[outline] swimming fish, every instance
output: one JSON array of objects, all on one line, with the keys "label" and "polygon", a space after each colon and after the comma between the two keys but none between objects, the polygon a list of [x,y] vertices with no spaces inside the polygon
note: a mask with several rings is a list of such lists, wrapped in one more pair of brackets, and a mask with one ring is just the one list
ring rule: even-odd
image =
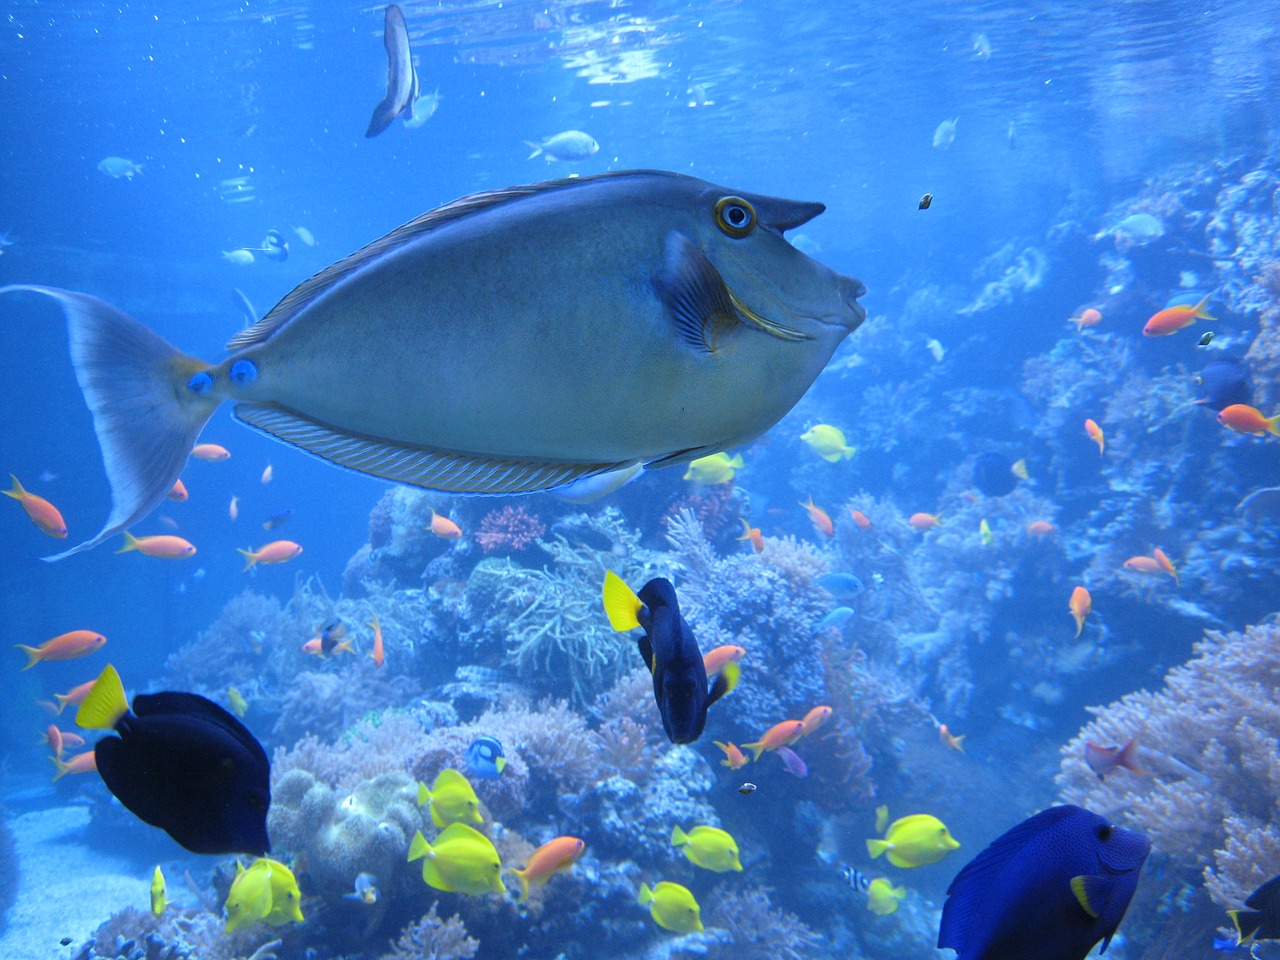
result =
[{"label": "swimming fish", "polygon": [[531,854],[525,867],[511,870],[520,882],[521,894],[517,902],[523,903],[527,900],[530,890],[540,888],[555,873],[568,870],[582,855],[585,850],[585,842],[577,837],[560,836],[540,846]]},{"label": "swimming fish", "polygon": [[990,844],[958,873],[948,889],[937,946],[956,950],[958,960],[1082,960],[1100,939],[1105,950],[1129,905],[1151,845],[1145,834],[1121,829],[1093,812],[1071,805],[1052,807],[1018,824]]},{"label": "swimming fish", "polygon": [[973,466],[973,483],[985,497],[1002,497],[1016,490],[1019,477],[1014,462],[1002,454],[994,452],[980,454],[975,460]]},{"label": "swimming fish", "polygon": [[808,768],[802,758],[794,751],[786,746],[779,746],[775,752],[782,763],[785,771],[791,775],[802,779],[808,777]]},{"label": "swimming fish", "polygon": [[950,749],[963,753],[963,741],[966,735],[953,735],[950,731],[947,724],[944,723],[939,725],[939,738],[943,745]]},{"label": "swimming fish", "polygon": [[90,729],[113,730],[116,735],[100,739],[95,746],[98,769],[106,786],[123,805],[143,821],[166,831],[178,844],[195,853],[215,854],[240,852],[260,855],[270,850],[265,823],[270,802],[269,761],[261,745],[235,717],[216,704],[197,694],[168,692],[137,695],[131,710],[115,667],[107,665],[77,712],[76,723]]},{"label": "swimming fish", "polygon": [[240,266],[248,265],[254,263],[255,259],[253,251],[247,248],[239,248],[228,251],[222,251],[222,257],[230,263]]},{"label": "swimming fish", "polygon": [[937,149],[947,150],[955,140],[958,117],[950,120],[944,120],[938,124],[933,135],[932,146]]},{"label": "swimming fish", "polygon": [[908,525],[914,530],[921,533],[926,532],[940,525],[941,523],[940,516],[921,512],[918,512],[911,515],[907,521]]},{"label": "swimming fish", "polygon": [[431,521],[426,529],[434,535],[440,538],[449,540],[458,539],[463,535],[461,529],[455,522],[449,518],[438,514],[432,509]]},{"label": "swimming fish", "polygon": [[379,618],[375,615],[372,621],[367,624],[374,632],[374,639],[371,653],[369,655],[374,662],[376,667],[382,667],[385,660],[384,643]]},{"label": "swimming fish", "polygon": [[898,908],[899,901],[905,898],[908,892],[905,887],[895,886],[886,878],[876,878],[869,883],[866,891],[867,895],[868,907],[872,912],[882,916],[893,914]]},{"label": "swimming fish", "polygon": [[98,164],[97,169],[104,174],[113,178],[130,180],[136,175],[142,175],[144,165],[125,158],[114,156],[109,156],[102,159]]},{"label": "swimming fish", "polygon": [[399,116],[404,115],[407,120],[413,118],[414,104],[420,95],[420,84],[413,63],[406,23],[401,9],[395,4],[387,4],[384,15],[384,44],[388,59],[388,73],[386,96],[375,108],[365,134],[366,139],[380,135]]},{"label": "swimming fish", "polygon": [[1096,326],[1102,321],[1102,314],[1095,308],[1087,308],[1078,315],[1072,317],[1066,322],[1075,323],[1077,326],[1077,332],[1081,332],[1084,328]]},{"label": "swimming fish", "polygon": [[247,701],[238,689],[232,685],[227,688],[226,694],[231,711],[239,718],[243,718],[246,714],[249,706]]},{"label": "swimming fish", "polygon": [[831,706],[819,705],[809,710],[801,722],[802,727],[800,737],[810,735],[823,726],[833,713]]},{"label": "swimming fish", "polygon": [[1213,331],[1207,331],[1202,334],[1197,343],[1197,347],[1206,347],[1210,345],[1215,335]]},{"label": "swimming fish", "polygon": [[756,791],[757,786],[754,782],[746,781],[738,789],[739,793],[745,796],[750,794]]},{"label": "swimming fish", "polygon": [[488,892],[505,893],[505,887],[502,882],[500,858],[491,841],[472,827],[462,823],[453,823],[444,829],[432,843],[428,843],[420,832],[415,833],[408,852],[408,861],[423,859],[422,877],[425,883],[437,889],[475,896]]},{"label": "swimming fish", "polygon": [[95,748],[63,759],[57,756],[50,756],[50,760],[58,771],[52,779],[56,781],[65,775],[72,775],[92,772],[97,770],[97,761]]},{"label": "swimming fish", "polygon": [[1152,575],[1163,573],[1162,568],[1158,561],[1153,557],[1139,555],[1131,557],[1125,561],[1122,566],[1126,570],[1137,573]]},{"label": "swimming fish", "polygon": [[1280,414],[1268,418],[1256,408],[1245,404],[1233,404],[1222,409],[1218,414],[1219,422],[1230,429],[1240,433],[1264,436],[1266,434],[1280,435]]},{"label": "swimming fish", "polygon": [[20,644],[15,644],[16,648],[22,650],[27,656],[29,662],[23,667],[24,671],[43,661],[61,661],[74,659],[89,655],[102,647],[106,642],[106,637],[93,631],[83,630],[75,630],[60,635],[44,642],[37,647]]},{"label": "swimming fish", "polygon": [[1086,763],[1100,781],[1119,768],[1124,768],[1135,774],[1145,775],[1146,771],[1140,768],[1137,762],[1138,736],[1134,735],[1124,746],[1114,745],[1105,747],[1099,746],[1091,741],[1086,741],[1083,750],[1083,756]]},{"label": "swimming fish", "polygon": [[58,758],[62,757],[66,747],[82,746],[85,742],[83,738],[72,732],[60,730],[56,725],[51,723],[39,742],[48,744],[54,756]]},{"label": "swimming fish", "polygon": [[859,577],[852,574],[840,572],[833,572],[818,576],[814,582],[838,600],[846,601],[854,599],[865,591],[865,586]]},{"label": "swimming fish", "polygon": [[873,879],[851,866],[844,866],[841,870],[841,876],[850,887],[856,891],[865,894]]},{"label": "swimming fish", "polygon": [[933,195],[930,193],[923,194],[918,202],[918,210],[926,210],[930,208],[933,200]]},{"label": "swimming fish", "polygon": [[479,808],[479,800],[466,777],[454,768],[444,768],[437,775],[430,788],[418,783],[417,802],[419,806],[430,804],[431,818],[437,829],[453,824],[466,822],[476,824],[484,823]]},{"label": "swimming fish", "polygon": [[762,553],[764,549],[764,541],[760,528],[751,527],[745,519],[740,518],[740,521],[743,526],[744,530],[743,534],[735,539],[742,541],[749,541],[755,553]]},{"label": "swimming fish", "polygon": [[302,645],[303,652],[324,658],[344,652],[351,654],[355,653],[352,645],[353,639],[349,637],[347,624],[341,618],[335,617],[324,624],[318,635]]},{"label": "swimming fish", "polygon": [[1092,602],[1090,593],[1085,587],[1077,585],[1073,589],[1069,602],[1069,611],[1073,617],[1077,627],[1075,636],[1079,637],[1082,631],[1085,620],[1092,611]]},{"label": "swimming fish", "polygon": [[1030,523],[1026,526],[1026,530],[1029,535],[1040,537],[1046,536],[1055,532],[1055,527],[1047,521],[1042,520],[1038,520]]},{"label": "swimming fish", "polygon": [[1143,327],[1143,334],[1148,337],[1167,336],[1195,323],[1197,319],[1210,320],[1216,319],[1208,314],[1205,308],[1212,294],[1207,294],[1196,304],[1181,304],[1165,308],[1153,314]]},{"label": "swimming fish", "polygon": [[729,833],[721,829],[705,825],[696,826],[687,833],[678,826],[672,828],[671,841],[672,845],[680,848],[688,860],[701,868],[714,872],[742,871],[737,843]]},{"label": "swimming fish", "polygon": [[525,141],[526,145],[533,149],[528,158],[529,160],[541,155],[548,162],[557,161],[584,161],[599,151],[599,143],[587,133],[577,130],[568,130],[548,137],[540,142]]},{"label": "swimming fish", "polygon": [[847,443],[845,436],[841,430],[828,424],[818,424],[810,428],[799,437],[817,454],[825,460],[832,463],[851,459],[856,453],[856,448]]},{"label": "swimming fish", "polygon": [[737,770],[744,766],[749,762],[740,749],[733,743],[725,743],[718,741],[713,741],[714,745],[722,750],[726,756],[725,760],[720,761],[721,765],[727,766],[732,770]]},{"label": "swimming fish", "polygon": [[377,885],[377,877],[370,873],[362,872],[356,876],[353,885],[353,891],[343,895],[342,899],[354,901],[366,905],[372,905],[378,902],[379,892]]},{"label": "swimming fish", "polygon": [[730,456],[723,451],[691,461],[682,479],[704,485],[716,485],[731,482],[734,478],[737,470],[742,469],[744,463],[740,455]]},{"label": "swimming fish", "polygon": [[236,548],[238,552],[247,559],[243,570],[246,571],[258,564],[267,565],[283,563],[296,558],[304,549],[294,541],[280,540],[271,542],[256,550]]},{"label": "swimming fish", "polygon": [[437,110],[442,97],[438,86],[433,93],[421,95],[412,106],[412,115],[404,118],[404,126],[408,129],[415,129],[424,125],[434,114]]},{"label": "swimming fish", "polygon": [[238,520],[239,510],[238,504],[239,500],[238,496],[232,494],[228,508],[228,516],[231,521]]},{"label": "swimming fish", "polygon": [[261,484],[265,485],[270,483],[272,481],[274,474],[273,467],[269,462],[263,471],[260,480]]},{"label": "swimming fish", "polygon": [[851,518],[860,529],[867,530],[871,528],[872,524],[871,520],[861,511],[852,508],[848,508]]},{"label": "swimming fish", "polygon": [[787,720],[774,725],[756,742],[743,744],[744,748],[752,750],[754,759],[758,761],[763,752],[774,751],[783,746],[788,746],[804,735],[804,723],[799,720]]},{"label": "swimming fish", "polygon": [[1153,551],[1152,557],[1157,563],[1162,572],[1166,573],[1175,580],[1175,586],[1180,586],[1180,579],[1176,567],[1161,548],[1157,547]]},{"label": "swimming fish", "polygon": [[219,462],[227,460],[231,457],[230,451],[223,446],[211,443],[202,443],[194,446],[190,451],[190,456],[208,462]]},{"label": "swimming fish", "polygon": [[984,518],[980,520],[979,531],[981,541],[984,546],[990,546],[994,540],[994,534],[987,519]]},{"label": "swimming fish", "polygon": [[491,736],[480,736],[473,740],[466,749],[465,758],[469,770],[474,774],[485,779],[498,779],[506,765],[505,753],[499,740]]},{"label": "swimming fish", "polygon": [[638,904],[649,907],[651,916],[660,927],[679,934],[702,932],[704,928],[700,919],[700,906],[688,888],[670,881],[662,881],[651,887],[642,882],[638,896]]},{"label": "swimming fish", "polygon": [[9,490],[0,491],[5,495],[19,502],[30,519],[41,531],[54,538],[61,539],[67,536],[66,525],[60,513],[48,500],[25,490],[14,474],[9,474],[13,485]]},{"label": "swimming fish", "polygon": [[1208,362],[1196,377],[1196,384],[1203,392],[1194,402],[1216,411],[1235,404],[1252,405],[1254,396],[1254,389],[1248,364],[1244,361],[1233,357],[1221,357]]},{"label": "swimming fish", "polygon": [[894,866],[912,868],[938,862],[961,845],[950,834],[946,826],[936,817],[926,814],[914,814],[890,823],[883,839],[867,839],[866,844],[869,855],[874,859],[883,853]]},{"label": "swimming fish", "polygon": [[189,492],[180,478],[175,481],[173,486],[168,494],[168,499],[177,502],[185,502],[189,500]]},{"label": "swimming fish", "polygon": [[[750,442],[785,415],[814,381],[841,341],[865,319],[862,284],[814,262],[781,235],[822,212],[823,206],[728,191],[688,176],[658,172],[621,172],[482,193],[432,211],[319,273],[284,298],[266,317],[231,340],[232,355],[214,366],[186,356],[113,307],[85,294],[24,284],[0,290],[37,292],[58,301],[74,334],[76,366],[95,385],[87,396],[109,467],[114,506],[100,534],[62,555],[89,548],[141,519],[164,499],[202,428],[223,400],[235,401],[238,420],[332,462],[382,478],[446,492],[504,494],[544,490],[631,465],[670,466]],[[539,278],[511,299],[510,278]],[[634,362],[605,368],[600,358],[625,356]],[[580,248],[594,251],[586,260],[566,256]]]},{"label": "swimming fish", "polygon": [[237,861],[237,870],[224,905],[227,921],[224,929],[226,933],[233,933],[242,926],[261,921],[270,926],[280,926],[290,923],[302,923],[304,919],[301,909],[301,893],[292,871],[283,863],[265,858],[257,858],[246,868]]},{"label": "swimming fish", "polygon": [[59,715],[69,705],[77,705],[83,702],[95,685],[96,679],[79,684],[66,694],[54,694],[54,698],[58,704],[54,714]]},{"label": "swimming fish", "polygon": [[722,670],[727,663],[740,661],[744,657],[746,652],[743,647],[736,645],[723,645],[713,649],[703,656],[704,667],[709,677]]},{"label": "swimming fish", "polygon": [[1097,444],[1101,456],[1105,450],[1105,436],[1103,430],[1092,418],[1086,419],[1084,426],[1087,436]]},{"label": "swimming fish", "polygon": [[666,734],[672,743],[693,743],[700,737],[705,726],[707,709],[736,686],[741,671],[735,661],[726,662],[709,684],[706,667],[691,628],[680,613],[678,600],[671,582],[663,578],[653,578],[636,595],[613,571],[606,571],[603,589],[604,608],[614,630],[621,632],[640,627],[644,632],[637,642],[640,654],[652,675],[654,695]]},{"label": "swimming fish", "polygon": [[817,532],[827,537],[834,537],[834,525],[829,515],[820,507],[816,506],[811,495],[808,500],[799,504],[806,510]]},{"label": "swimming fish", "polygon": [[194,556],[197,551],[196,547],[184,538],[172,535],[159,535],[136,538],[126,530],[122,533],[125,544],[116,554],[135,551],[142,555],[155,558],[179,560]]},{"label": "swimming fish", "polygon": [[1244,902],[1247,909],[1227,911],[1237,930],[1237,942],[1242,943],[1258,940],[1280,940],[1280,876],[1270,879],[1256,889]]},{"label": "swimming fish", "polygon": [[265,531],[275,530],[284,525],[294,516],[294,511],[291,507],[274,514],[270,516],[263,522],[262,527]]},{"label": "swimming fish", "polygon": [[826,629],[839,629],[855,615],[855,611],[849,606],[838,606],[829,612],[814,626],[813,631],[815,635]]},{"label": "swimming fish", "polygon": [[150,895],[151,911],[154,916],[158,917],[162,915],[167,905],[167,892],[165,880],[160,866],[156,865],[150,887]]}]

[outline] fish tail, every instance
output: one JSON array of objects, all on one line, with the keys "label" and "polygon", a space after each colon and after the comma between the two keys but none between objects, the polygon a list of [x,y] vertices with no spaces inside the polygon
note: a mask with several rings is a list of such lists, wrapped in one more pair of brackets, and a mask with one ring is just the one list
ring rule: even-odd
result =
[{"label": "fish tail", "polygon": [[48,758],[58,771],[52,779],[53,783],[60,779],[68,773],[70,768],[70,764],[55,756],[51,756]]},{"label": "fish tail", "polygon": [[764,750],[763,741],[759,742],[743,744],[743,748],[751,750],[753,754],[753,760],[758,761]]},{"label": "fish tail", "polygon": [[640,887],[637,900],[640,905],[646,905],[654,899],[653,890],[649,887],[647,883],[642,883]]},{"label": "fish tail", "polygon": [[423,806],[427,804],[431,801],[431,793],[429,788],[424,784],[419,781],[417,789],[417,806]]},{"label": "fish tail", "polygon": [[614,630],[621,632],[640,627],[638,615],[643,606],[639,598],[623,580],[611,571],[606,571],[603,587],[603,602],[606,613]]},{"label": "fish tail", "polygon": [[21,291],[40,293],[58,300],[68,324],[72,359],[78,381],[90,409],[112,493],[112,511],[98,535],[62,553],[44,558],[52,562],[91,548],[146,516],[163,501],[179,476],[198,435],[221,401],[211,379],[192,380],[211,367],[182,353],[139,322],[95,297],[56,288],[32,285],[11,285],[0,288],[0,294]]},{"label": "fish tail", "polygon": [[27,493],[20,483],[15,475],[9,474],[13,484],[12,488],[8,490],[0,491],[0,493],[20,501],[27,497]]},{"label": "fish tail", "polygon": [[128,711],[129,707],[119,675],[113,665],[108,664],[96,680],[89,694],[81,704],[75,717],[77,725],[89,729],[113,729],[120,718]]},{"label": "fish tail", "polygon": [[27,664],[22,668],[24,671],[32,667],[43,659],[42,651],[37,648],[21,644],[16,644],[15,647],[26,653],[28,660]]},{"label": "fish tail", "polygon": [[1136,774],[1144,775],[1148,772],[1139,767],[1137,760],[1138,736],[1134,735],[1122,749],[1116,759],[1116,763]]},{"label": "fish tail", "polygon": [[407,858],[407,863],[425,857],[431,853],[431,847],[422,834],[421,831],[417,831],[412,839]]},{"label": "fish tail", "polygon": [[252,567],[256,565],[258,561],[257,557],[251,549],[246,549],[236,548],[238,553],[242,554],[246,558],[246,562],[242,572],[246,572]]},{"label": "fish tail", "polygon": [[124,539],[125,545],[115,552],[118,554],[140,549],[140,543],[128,530],[122,531]]},{"label": "fish tail", "polygon": [[532,159],[542,154],[543,152],[541,145],[530,141],[524,141],[525,145],[531,147],[533,151],[527,159]]},{"label": "fish tail", "polygon": [[1239,910],[1227,911],[1236,928],[1238,943],[1244,943],[1252,939],[1258,932],[1264,921],[1264,915],[1261,911]]},{"label": "fish tail", "polygon": [[869,856],[873,859],[878,857],[891,848],[891,843],[881,839],[866,839],[866,845]]},{"label": "fish tail", "polygon": [[673,827],[671,838],[671,842],[673,846],[680,846],[689,842],[689,836],[677,825]]},{"label": "fish tail", "polygon": [[744,465],[743,457],[739,454],[735,454],[728,462],[728,466],[729,466],[735,469],[742,469]]},{"label": "fish tail", "polygon": [[1276,435],[1280,435],[1280,414],[1265,420],[1265,422],[1267,431]]},{"label": "fish tail", "polygon": [[333,654],[344,652],[354,655],[355,653],[353,648],[351,639],[347,639],[337,643],[333,649]]},{"label": "fish tail", "polygon": [[519,882],[521,891],[517,903],[522,904],[527,901],[530,888],[527,868],[525,869],[513,869],[511,872],[515,875]]},{"label": "fish tail", "polygon": [[1213,294],[1206,294],[1203,299],[1197,303],[1192,313],[1192,317],[1205,320],[1216,320],[1217,318],[1209,315],[1206,311],[1206,306]]}]

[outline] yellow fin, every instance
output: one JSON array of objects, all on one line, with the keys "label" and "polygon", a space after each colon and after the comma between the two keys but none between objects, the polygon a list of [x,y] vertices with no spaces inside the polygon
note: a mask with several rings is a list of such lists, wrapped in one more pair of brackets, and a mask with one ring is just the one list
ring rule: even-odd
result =
[{"label": "yellow fin", "polygon": [[1095,919],[1099,918],[1106,906],[1112,884],[1104,877],[1093,875],[1077,875],[1072,878],[1070,882],[1071,889],[1082,909],[1091,917]]},{"label": "yellow fin", "polygon": [[408,862],[425,857],[431,852],[431,846],[425,839],[421,831],[416,831],[411,843],[407,857]]},{"label": "yellow fin", "polygon": [[690,837],[677,825],[673,827],[671,838],[671,842],[673,846],[678,846],[689,843]]},{"label": "yellow fin", "polygon": [[611,571],[606,571],[603,587],[603,600],[605,611],[614,630],[622,632],[640,627],[638,615],[643,606],[639,598],[623,580]]},{"label": "yellow fin", "polygon": [[869,839],[865,841],[868,853],[873,860],[891,848],[891,843],[884,840],[876,839]]},{"label": "yellow fin", "polygon": [[879,805],[876,810],[875,830],[879,833],[883,833],[887,827],[889,822],[888,815],[888,809],[887,805]]},{"label": "yellow fin", "polygon": [[638,895],[638,903],[642,905],[646,905],[654,899],[654,895],[653,890],[649,887],[647,883],[642,883]]},{"label": "yellow fin", "polygon": [[417,802],[418,806],[423,806],[431,801],[431,793],[429,788],[424,784],[419,781],[417,789]]},{"label": "yellow fin", "polygon": [[117,554],[131,551],[139,549],[139,541],[128,531],[126,530],[121,532],[125,542],[123,547],[116,551]]},{"label": "yellow fin", "polygon": [[167,906],[166,887],[165,879],[158,864],[154,871],[150,889],[151,909],[154,916],[158,917],[162,915]]},{"label": "yellow fin", "polygon": [[75,718],[78,725],[88,729],[113,729],[116,723],[129,709],[121,680],[113,665],[108,664],[97,679],[91,691],[79,707]]},{"label": "yellow fin", "polygon": [[0,491],[0,493],[18,500],[22,500],[26,497],[27,493],[22,486],[15,475],[10,474],[13,486],[10,490]]}]

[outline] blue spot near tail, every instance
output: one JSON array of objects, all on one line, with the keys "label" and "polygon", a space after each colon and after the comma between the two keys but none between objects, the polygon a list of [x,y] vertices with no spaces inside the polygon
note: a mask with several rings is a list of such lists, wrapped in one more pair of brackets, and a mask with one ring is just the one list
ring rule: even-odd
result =
[{"label": "blue spot near tail", "polygon": [[245,359],[234,361],[230,368],[229,377],[236,386],[246,386],[252,383],[257,379],[258,373],[255,362]]},{"label": "blue spot near tail", "polygon": [[187,383],[187,389],[191,392],[197,395],[205,395],[211,392],[213,388],[213,380],[207,372],[200,372],[191,376]]}]

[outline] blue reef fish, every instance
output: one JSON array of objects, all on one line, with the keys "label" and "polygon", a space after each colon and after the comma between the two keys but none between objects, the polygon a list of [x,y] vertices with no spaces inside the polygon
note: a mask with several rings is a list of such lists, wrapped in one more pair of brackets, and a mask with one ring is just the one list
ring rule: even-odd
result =
[{"label": "blue reef fish", "polygon": [[841,876],[850,887],[857,892],[861,893],[865,893],[872,882],[872,878],[865,874],[850,866],[844,866],[841,870]]},{"label": "blue reef fish", "polygon": [[664,578],[651,579],[637,595],[613,571],[607,571],[603,591],[605,610],[614,629],[620,632],[641,627],[645,633],[638,639],[639,652],[652,675],[654,694],[666,734],[673,743],[693,743],[700,737],[705,726],[707,709],[737,685],[741,669],[736,661],[727,662],[709,686],[703,657],[692,631],[681,613],[672,583]]},{"label": "blue reef fish", "polygon": [[373,905],[378,901],[379,893],[377,886],[377,878],[372,874],[363,871],[355,879],[353,892],[344,894],[342,898],[367,905]]},{"label": "blue reef fish", "polygon": [[1245,906],[1249,909],[1227,911],[1236,928],[1238,943],[1254,940],[1280,940],[1280,875],[1269,880],[1256,889],[1245,901]]},{"label": "blue reef fish", "polygon": [[848,606],[838,606],[823,617],[814,627],[813,633],[817,634],[826,629],[839,629],[851,619],[856,612]]},{"label": "blue reef fish", "polygon": [[387,4],[384,15],[384,44],[388,59],[388,75],[386,96],[375,108],[365,134],[366,139],[380,135],[399,116],[404,116],[407,121],[413,118],[414,104],[421,94],[420,83],[413,63],[407,27],[402,11],[396,4]]},{"label": "blue reef fish", "polygon": [[465,753],[465,758],[468,768],[473,774],[486,779],[498,779],[507,763],[501,742],[492,736],[480,736],[471,742]]},{"label": "blue reef fish", "polygon": [[1249,365],[1243,360],[1232,357],[1222,357],[1210,361],[1195,378],[1201,393],[1194,402],[1217,412],[1233,404],[1254,405],[1254,389],[1250,376]]},{"label": "blue reef fish", "polygon": [[865,585],[857,576],[847,573],[834,572],[818,576],[815,582],[835,598],[842,601],[854,599],[857,595],[865,590]]},{"label": "blue reef fish", "polygon": [[[135,524],[164,501],[207,421],[224,401],[234,401],[239,421],[338,465],[400,483],[452,493],[511,494],[545,490],[635,465],[672,466],[748,443],[779,421],[809,388],[844,338],[864,320],[863,284],[825,268],[790,245],[782,234],[823,212],[823,205],[729,191],[688,175],[634,170],[479,193],[427,213],[320,272],[284,297],[267,316],[229,341],[230,356],[213,365],[185,355],[127,315],[86,294],[29,285],[7,286],[0,292],[33,291],[57,300],[71,328],[74,356],[108,466],[114,506],[102,532],[60,556],[85,550]],[[533,279],[512,288],[513,276]],[[585,261],[572,251],[593,250]]]},{"label": "blue reef fish", "polygon": [[263,529],[268,531],[276,529],[288,523],[294,514],[293,508],[288,508],[270,516],[262,525]]},{"label": "blue reef fish", "polygon": [[260,856],[270,851],[266,822],[271,799],[269,761],[261,745],[238,719],[216,704],[197,694],[173,692],[137,695],[131,710],[116,669],[108,664],[77,711],[76,723],[88,729],[114,730],[115,735],[98,740],[94,750],[98,771],[107,787],[123,806],[148,824],[163,829],[184,848],[199,854],[247,853]]},{"label": "blue reef fish", "polygon": [[1072,804],[1052,807],[1023,821],[998,838],[961,870],[948,888],[937,946],[957,950],[957,960],[1082,960],[1101,939],[1104,951],[1119,925],[1137,886],[1140,872],[1152,846],[1145,834],[1118,828],[1104,818]]}]

